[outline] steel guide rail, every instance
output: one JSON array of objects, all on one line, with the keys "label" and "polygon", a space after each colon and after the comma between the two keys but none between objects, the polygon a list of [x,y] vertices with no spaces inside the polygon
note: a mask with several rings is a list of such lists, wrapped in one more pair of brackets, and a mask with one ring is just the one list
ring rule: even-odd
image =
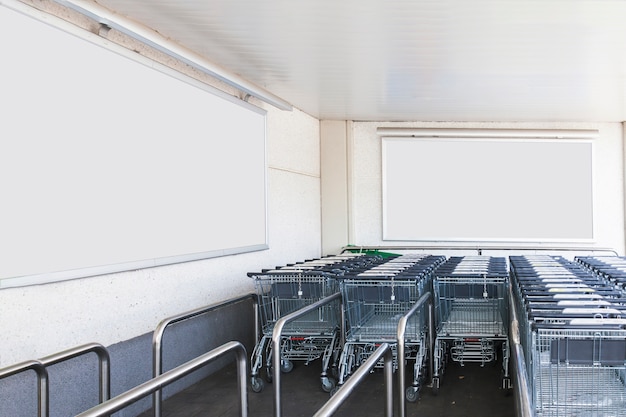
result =
[{"label": "steel guide rail", "polygon": [[[162,320],[157,326],[153,333],[152,344],[153,368],[153,377],[157,377],[163,373],[162,365],[163,353],[162,347],[164,334],[167,328],[172,325],[179,322],[197,317],[240,302],[250,299],[254,299],[255,331],[255,337],[258,337],[258,306],[254,294],[247,294],[243,296],[220,302],[196,309],[172,316]],[[158,388],[153,394],[152,404],[153,402],[154,417],[161,417],[162,411],[162,391]]]},{"label": "steel guide rail", "polygon": [[108,351],[103,345],[96,343],[88,343],[53,354],[40,359],[39,361],[46,367],[51,366],[90,353],[95,353],[98,359],[99,371],[99,404],[110,398],[110,356]]},{"label": "steel guide rail", "polygon": [[20,363],[6,368],[0,369],[0,379],[12,376],[32,369],[37,374],[38,384],[38,414],[40,417],[49,415],[49,379],[47,367],[64,362],[89,353],[94,353],[98,356],[99,372],[99,403],[102,403],[110,398],[110,357],[108,351],[103,345],[96,343],[88,343],[49,355],[38,360],[33,360]]},{"label": "steel guide rail", "polygon": [[12,376],[32,369],[37,374],[37,381],[38,403],[37,405],[39,417],[48,417],[49,413],[49,382],[48,373],[45,366],[40,361],[34,360],[22,362],[11,366],[0,369],[0,379],[7,378]]},{"label": "steel guide rail", "polygon": [[513,387],[515,391],[515,404],[517,417],[534,417],[534,411],[532,405],[530,383],[528,373],[526,367],[526,362],[523,349],[521,345],[520,338],[519,323],[514,302],[514,298],[511,286],[508,287],[508,298],[510,305],[511,327],[510,325],[511,360],[513,372]]},{"label": "steel guide rail", "polygon": [[237,376],[239,396],[239,400],[238,407],[240,416],[244,417],[248,417],[248,405],[246,380],[247,364],[247,356],[245,348],[240,342],[230,341],[204,354],[131,389],[80,414],[76,417],[104,417],[120,410],[144,397],[149,395],[162,388],[207,365],[215,360],[233,352],[235,353],[237,368]]},{"label": "steel guide rail", "polygon": [[[281,359],[281,348],[280,350],[283,328],[289,323],[311,312],[319,309],[341,298],[341,293],[337,293],[317,301],[287,315],[277,320],[273,330],[271,339],[272,359],[275,363],[280,363]],[[279,366],[273,366],[274,397],[274,416],[279,417],[282,415],[281,384],[281,370]]]},{"label": "steel guide rail", "polygon": [[314,417],[322,417],[331,416],[345,401],[348,397],[365,378],[383,357],[384,363],[385,393],[385,408],[384,417],[393,417],[393,411],[392,362],[393,362],[391,349],[388,343],[382,343],[376,350],[363,364],[355,373],[351,379],[344,385],[315,413]]},{"label": "steel guide rail", "polygon": [[[421,347],[424,352],[422,357],[426,358],[425,352],[433,350],[430,341],[430,336],[433,332],[433,316],[432,293],[426,291],[413,306],[410,310],[405,313],[399,321],[397,327],[397,354],[398,358],[405,358],[405,352],[406,330],[409,320],[416,314],[420,314],[424,315],[424,305],[427,309],[427,313],[426,317],[427,321],[426,328],[428,339],[423,340]],[[406,404],[404,400],[405,396],[408,400],[413,402],[419,391],[419,386],[413,385],[409,388],[405,388],[405,360],[398,360],[398,391],[400,396],[399,407],[399,413],[400,417],[406,416]],[[419,375],[420,369],[425,365],[415,360],[414,374]]]}]

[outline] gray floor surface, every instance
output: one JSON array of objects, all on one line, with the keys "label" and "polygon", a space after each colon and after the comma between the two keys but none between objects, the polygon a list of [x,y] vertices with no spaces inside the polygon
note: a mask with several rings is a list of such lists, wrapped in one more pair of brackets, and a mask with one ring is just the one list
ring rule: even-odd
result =
[{"label": "gray floor surface", "polygon": [[[487,364],[483,367],[473,362],[461,366],[455,362],[447,365],[437,396],[427,385],[421,390],[419,399],[413,403],[407,403],[407,417],[475,417],[479,416],[500,417],[515,417],[513,393],[501,389],[501,363]],[[231,417],[239,416],[236,368],[232,365],[164,401],[162,408],[162,417],[198,417],[202,416]],[[287,417],[312,416],[330,397],[322,390],[319,380],[320,364],[316,361],[307,366],[299,362],[291,372],[282,375],[282,415]],[[384,376],[382,371],[376,369],[352,394],[334,415],[338,417],[347,416],[383,416],[385,400]],[[255,393],[248,389],[249,416],[268,417],[273,416],[274,402],[273,384],[267,383],[262,393]],[[398,394],[394,394],[395,415],[397,415]],[[154,413],[149,410],[140,417],[149,417]]]}]

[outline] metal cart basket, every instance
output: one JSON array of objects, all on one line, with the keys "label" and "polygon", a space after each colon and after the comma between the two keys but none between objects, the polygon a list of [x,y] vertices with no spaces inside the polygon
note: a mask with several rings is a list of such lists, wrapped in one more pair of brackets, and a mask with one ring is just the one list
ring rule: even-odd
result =
[{"label": "metal cart basket", "polygon": [[[271,383],[272,373],[272,335],[275,322],[284,316],[331,295],[339,291],[338,278],[348,270],[364,268],[371,263],[381,261],[378,257],[355,254],[345,254],[307,261],[257,273],[247,273],[254,280],[258,298],[262,336],[253,351],[251,359],[251,384],[253,392],[260,392],[264,387],[264,382],[259,376],[261,368],[266,367],[266,380]],[[301,361],[308,365],[313,361],[321,358],[322,365],[321,380],[322,389],[329,393],[336,383],[328,374],[329,367],[335,366],[340,349],[340,339],[341,319],[339,302],[326,305],[287,324],[283,329],[280,346],[281,352],[281,361],[279,365],[282,372],[289,372],[293,369],[294,361]]]},{"label": "metal cart basket", "polygon": [[586,416],[603,417],[626,416],[626,321],[620,317],[624,307],[624,301],[604,277],[591,275],[580,263],[572,262],[560,257],[543,256],[521,257],[510,257],[512,287],[520,331],[520,342],[523,348],[529,377],[532,403],[536,415],[543,417],[563,417]]},{"label": "metal cart basket", "polygon": [[411,309],[424,292],[428,290],[430,277],[435,267],[446,259],[445,257],[428,255],[404,255],[357,274],[347,274],[342,278],[341,285],[348,330],[339,363],[338,385],[341,385],[376,349],[382,343],[391,343],[393,354],[393,368],[397,369],[398,360],[414,361],[413,385],[406,390],[406,400],[416,401],[423,376],[428,352],[427,315],[426,305],[408,320],[405,335],[405,358],[397,358],[397,330],[399,321],[407,311]]},{"label": "metal cart basket", "polygon": [[438,393],[440,386],[440,382],[448,358],[463,365],[467,362],[478,362],[482,365],[494,361],[498,358],[498,350],[502,350],[503,388],[509,389],[511,385],[508,364],[509,355],[508,332],[508,272],[505,258],[484,256],[466,256],[464,257],[451,257],[435,271],[432,284],[434,297],[436,331],[433,372],[433,392]]},{"label": "metal cart basket", "polygon": [[538,325],[532,333],[532,357],[535,409],[538,416],[552,417],[571,416],[626,416],[626,390],[624,384],[626,376],[626,320],[622,319],[572,319],[565,325],[554,326]]}]

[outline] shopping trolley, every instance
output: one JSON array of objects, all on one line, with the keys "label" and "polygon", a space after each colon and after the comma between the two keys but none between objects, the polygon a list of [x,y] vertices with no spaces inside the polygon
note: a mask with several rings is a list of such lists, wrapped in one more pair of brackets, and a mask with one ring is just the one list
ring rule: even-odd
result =
[{"label": "shopping trolley", "polygon": [[626,416],[626,391],[624,383],[626,376],[626,322],[621,315],[625,303],[602,277],[593,277],[578,264],[559,257],[543,256],[523,257],[510,257],[514,303],[520,326],[520,343],[524,352],[530,384],[532,405],[537,417],[563,417],[586,416],[603,417]]},{"label": "shopping trolley", "polygon": [[595,257],[587,256],[579,256],[574,259],[587,269],[608,282],[621,292],[624,297],[626,297],[626,257],[618,256],[599,256]]},{"label": "shopping trolley", "polygon": [[[403,255],[364,271],[343,276],[341,284],[347,323],[346,341],[342,350],[339,362],[338,385],[342,385],[359,366],[368,359],[381,343],[388,343],[392,346],[393,358],[393,370],[397,369],[399,360],[413,361],[414,366],[413,383],[406,391],[407,401],[416,401],[423,378],[428,352],[428,316],[426,304],[408,320],[405,333],[405,358],[397,358],[397,332],[398,324],[403,315],[415,305],[418,300],[428,289],[430,277],[434,268],[445,260],[444,256],[421,255]],[[382,363],[376,366],[381,367]]]},{"label": "shopping trolley", "polygon": [[[254,392],[263,391],[264,383],[260,375],[261,368],[265,367],[266,381],[272,382],[272,335],[276,321],[289,314],[339,291],[338,278],[347,271],[366,267],[370,263],[380,261],[378,257],[358,254],[341,254],[302,262],[248,274],[254,280],[257,293],[262,335],[255,347],[251,356],[251,387]],[[302,361],[307,365],[320,358],[322,363],[321,384],[323,391],[330,392],[336,383],[328,374],[329,367],[335,366],[340,349],[340,338],[341,324],[339,302],[325,305],[287,324],[283,329],[280,346],[281,363],[279,365],[282,372],[289,372],[293,369],[294,361]]]},{"label": "shopping trolley", "polygon": [[506,389],[511,388],[508,362],[510,354],[508,339],[508,272],[505,258],[484,256],[451,257],[435,270],[432,283],[434,296],[436,336],[435,340],[432,389],[434,393],[438,393],[442,376],[448,359],[463,365],[468,362],[479,362],[482,366],[497,359],[499,348],[502,352],[502,365],[503,371],[502,386]]},{"label": "shopping trolley", "polygon": [[564,324],[554,325],[538,324],[532,334],[532,342],[535,350],[532,354],[535,410],[539,416],[553,417],[560,416],[626,416],[626,390],[624,384],[626,376],[626,319],[606,319],[588,318],[586,319],[571,319]]}]

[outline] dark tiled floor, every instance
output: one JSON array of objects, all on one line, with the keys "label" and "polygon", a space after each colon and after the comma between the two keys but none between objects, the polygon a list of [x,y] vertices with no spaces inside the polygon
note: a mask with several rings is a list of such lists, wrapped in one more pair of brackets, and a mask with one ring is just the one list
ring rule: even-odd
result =
[{"label": "dark tiled floor", "polygon": [[[452,363],[447,366],[438,395],[434,395],[428,387],[424,387],[417,402],[407,404],[407,417],[476,417],[480,416],[499,417],[514,417],[514,397],[506,394],[501,388],[501,368],[499,364],[488,364],[484,367],[471,363],[462,367],[456,363]],[[239,416],[235,365],[224,368],[219,372],[165,401],[162,408],[162,417],[198,417],[202,416],[229,417]],[[329,399],[329,394],[322,391],[319,381],[319,363],[315,362],[307,366],[297,362],[293,372],[282,375],[282,414],[287,417],[311,416]],[[369,416],[384,416],[384,380],[382,371],[375,371],[364,381],[335,414],[336,417]],[[249,416],[268,417],[273,416],[273,384],[266,384],[265,390],[259,394],[248,390]],[[152,417],[152,411],[148,411],[140,417]]]}]

